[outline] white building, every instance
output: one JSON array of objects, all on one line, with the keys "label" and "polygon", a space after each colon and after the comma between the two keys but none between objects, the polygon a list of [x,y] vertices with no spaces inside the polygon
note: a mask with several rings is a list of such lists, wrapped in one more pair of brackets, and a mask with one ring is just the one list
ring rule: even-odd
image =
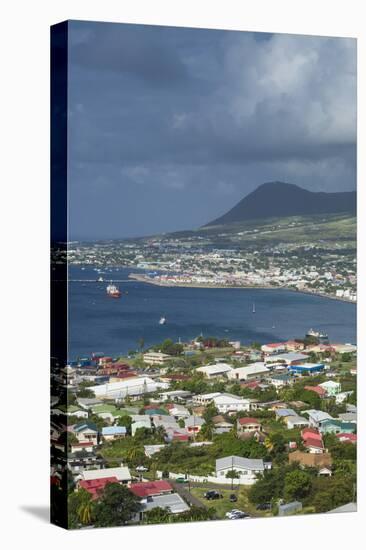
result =
[{"label": "white building", "polygon": [[148,352],[143,355],[143,362],[149,365],[162,365],[170,361],[172,358],[170,355],[159,352]]},{"label": "white building", "polygon": [[159,389],[167,389],[170,384],[162,382],[157,382],[148,377],[139,377],[118,382],[104,384],[91,387],[90,388],[94,393],[96,397],[105,398],[124,398],[127,396],[137,396],[157,391]]},{"label": "white building", "polygon": [[120,466],[120,467],[99,469],[91,470],[84,470],[81,474],[82,479],[86,480],[86,481],[90,480],[101,479],[109,477],[116,477],[119,483],[127,483],[131,481],[131,475],[128,467],[124,466]]},{"label": "white building", "polygon": [[284,419],[285,423],[286,424],[288,429],[301,428],[309,426],[309,420],[304,417],[302,417],[297,415],[295,416],[289,416]]},{"label": "white building", "polygon": [[237,381],[246,380],[251,380],[260,379],[269,373],[269,370],[262,361],[257,363],[254,363],[250,365],[237,368],[233,369],[227,373],[227,377],[231,380],[239,380]]},{"label": "white building", "polygon": [[213,398],[213,402],[220,413],[227,413],[232,412],[247,411],[251,410],[251,405],[252,401],[249,399],[244,399],[231,394],[225,393],[226,394],[221,394]]},{"label": "white building", "polygon": [[220,377],[226,375],[231,371],[233,370],[233,367],[226,363],[218,363],[214,365],[209,365],[197,368],[196,371],[199,372],[203,373],[206,377],[211,379],[213,378]]},{"label": "white building", "polygon": [[226,478],[227,473],[233,470],[238,474],[238,478],[234,479],[235,483],[250,485],[256,482],[257,478],[257,474],[262,474],[266,468],[262,459],[250,459],[237,456],[230,456],[222,458],[216,460],[216,477],[221,479],[225,478],[229,484],[231,482],[231,478]]},{"label": "white building", "polygon": [[213,392],[215,393],[202,394],[194,395],[192,399],[193,404],[195,405],[199,405],[206,406],[213,402],[213,398],[223,395],[219,392]]}]

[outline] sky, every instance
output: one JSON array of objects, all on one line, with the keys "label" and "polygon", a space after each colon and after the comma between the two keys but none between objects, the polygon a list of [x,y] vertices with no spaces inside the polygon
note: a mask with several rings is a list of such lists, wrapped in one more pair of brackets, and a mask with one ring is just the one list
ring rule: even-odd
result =
[{"label": "sky", "polygon": [[263,183],[276,180],[295,184],[313,191],[347,191],[356,189],[356,39],[335,38],[122,24],[70,21],[69,25],[68,134],[69,240],[119,239],[199,227],[223,214],[245,196]]}]

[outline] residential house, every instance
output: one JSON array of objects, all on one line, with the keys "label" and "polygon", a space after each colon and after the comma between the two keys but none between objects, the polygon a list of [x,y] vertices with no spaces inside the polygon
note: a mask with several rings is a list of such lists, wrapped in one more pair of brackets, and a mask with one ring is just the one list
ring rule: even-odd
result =
[{"label": "residential house", "polygon": [[71,427],[70,426],[70,431],[74,433],[77,438],[79,442],[92,442],[95,446],[98,442],[98,431],[97,427],[94,423],[86,422],[82,422]]},{"label": "residential house", "polygon": [[268,378],[268,382],[276,388],[281,388],[288,385],[293,382],[293,377],[286,373],[282,374],[275,374]]},{"label": "residential house", "polygon": [[356,429],[356,424],[353,422],[344,422],[340,420],[334,419],[326,420],[321,424],[319,429],[323,433],[332,433],[336,434],[343,433],[354,433]]},{"label": "residential house", "polygon": [[301,435],[304,445],[308,452],[316,454],[320,454],[325,451],[322,436],[319,431],[313,428],[307,428],[301,431]]},{"label": "residential house", "polygon": [[77,402],[82,408],[87,410],[91,410],[94,406],[102,403],[101,400],[94,398],[77,398]]},{"label": "residential house", "polygon": [[357,434],[351,433],[337,433],[336,436],[340,442],[345,443],[353,443],[353,444],[357,443]]},{"label": "residential house", "polygon": [[136,432],[136,430],[143,428],[146,429],[151,429],[152,427],[150,419],[150,417],[146,417],[144,420],[140,420],[135,422],[132,422],[131,427],[131,432],[132,436],[134,436]]},{"label": "residential house", "polygon": [[250,417],[242,417],[237,420],[237,432],[238,436],[239,436],[244,433],[253,433],[262,431],[262,426],[258,419]]},{"label": "residential house", "polygon": [[234,482],[240,484],[252,484],[256,482],[257,478],[257,474],[263,473],[265,469],[265,465],[262,459],[250,459],[237,456],[228,456],[216,460],[216,478],[226,478],[227,474],[233,470],[238,474],[238,478],[234,479]]},{"label": "residential house", "polygon": [[310,425],[311,427],[318,428],[320,427],[322,423],[328,420],[332,419],[332,417],[327,413],[319,410],[311,409],[309,410],[303,411],[308,414]]},{"label": "residential house", "polygon": [[112,477],[108,477],[100,479],[94,479],[86,480],[82,479],[77,482],[77,489],[83,489],[87,491],[91,496],[93,500],[99,499],[108,483],[118,483],[118,479],[114,476],[110,476]]},{"label": "residential house", "polygon": [[166,406],[166,407],[170,415],[176,418],[177,419],[183,419],[191,415],[188,409],[182,405],[178,404],[170,404]]},{"label": "residential house", "polygon": [[163,402],[168,401],[173,401],[171,402],[180,401],[185,401],[189,398],[191,397],[191,392],[182,390],[177,390],[173,391],[168,391],[159,393],[159,401]]},{"label": "residential house", "polygon": [[89,451],[82,450],[82,451],[73,452],[69,452],[67,456],[67,467],[73,475],[78,475],[85,470],[93,470],[100,469],[104,466],[105,462],[103,458],[96,454],[95,450]]},{"label": "residential house", "polygon": [[199,433],[205,421],[202,417],[194,416],[190,416],[184,419],[185,427],[189,435],[190,434],[195,434]]},{"label": "residential house", "polygon": [[61,406],[54,408],[50,411],[52,416],[63,415],[70,416],[74,416],[78,418],[88,418],[88,412],[82,408],[75,405],[61,405]]},{"label": "residential house", "polygon": [[226,414],[235,413],[241,411],[247,411],[251,410],[252,400],[248,399],[241,398],[237,396],[227,393],[223,393],[213,398],[213,402],[220,413]]},{"label": "residential house", "polygon": [[353,412],[348,412],[344,413],[340,413],[338,416],[338,419],[344,422],[352,422],[356,424],[357,424],[357,413]]},{"label": "residential house", "polygon": [[347,391],[341,392],[336,394],[335,398],[335,402],[338,404],[341,404],[345,402],[349,397],[349,396],[353,394],[353,393],[352,389],[351,391]]},{"label": "residential house", "polygon": [[74,443],[70,445],[71,449],[71,453],[75,453],[79,452],[84,451],[88,453],[92,453],[94,450],[95,445],[93,442],[89,441],[84,441],[82,442]]},{"label": "residential house", "polygon": [[169,510],[171,514],[176,514],[188,511],[189,507],[179,494],[174,492],[172,487],[168,481],[162,480],[159,481],[132,483],[129,488],[132,493],[140,499],[141,510],[136,519],[142,521],[144,513],[157,507]]},{"label": "residential house", "polygon": [[127,431],[125,426],[110,426],[108,427],[103,427],[102,430],[102,437],[103,437],[105,441],[112,441],[118,439],[124,438],[126,435],[126,431]]},{"label": "residential house", "polygon": [[288,429],[300,428],[305,426],[309,426],[309,422],[308,419],[301,416],[295,415],[294,416],[290,415],[292,416],[287,416],[283,419]]},{"label": "residential house", "polygon": [[215,392],[213,393],[202,394],[194,395],[192,399],[192,400],[195,405],[200,405],[205,406],[205,407],[213,402],[214,398],[223,395],[219,392]]},{"label": "residential house", "polygon": [[303,467],[311,467],[316,468],[319,470],[323,468],[331,468],[332,464],[332,458],[330,454],[326,452],[320,453],[314,453],[304,452],[297,450],[288,454],[289,463],[299,463]]},{"label": "residential house", "polygon": [[326,391],[326,395],[329,396],[335,396],[339,393],[341,392],[341,384],[332,380],[327,380],[329,381],[324,382],[318,385],[321,387]]},{"label": "residential house", "polygon": [[81,473],[81,478],[84,480],[92,480],[108,478],[112,477],[117,478],[117,482],[121,484],[128,484],[131,480],[131,475],[128,467],[124,466],[120,466],[120,467],[99,469],[97,470],[86,470]]},{"label": "residential house", "polygon": [[276,419],[284,419],[287,417],[291,417],[289,416],[295,417],[298,415],[297,414],[293,409],[287,408],[276,408],[275,411]]},{"label": "residential house", "polygon": [[306,385],[308,386],[304,386],[304,389],[308,391],[311,391],[315,393],[321,398],[325,397],[326,396],[326,392],[325,388],[321,387],[320,385],[314,386]]}]

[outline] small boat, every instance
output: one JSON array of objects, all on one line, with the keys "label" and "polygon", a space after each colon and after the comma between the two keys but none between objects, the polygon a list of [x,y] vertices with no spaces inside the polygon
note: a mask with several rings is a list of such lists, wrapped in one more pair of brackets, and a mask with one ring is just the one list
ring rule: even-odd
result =
[{"label": "small boat", "polygon": [[99,276],[97,280],[97,282],[104,282],[104,280],[102,276]]},{"label": "small boat", "polygon": [[106,287],[106,291],[109,296],[115,298],[120,298],[121,294],[121,292],[117,286],[113,284],[112,285],[112,280],[111,283]]},{"label": "small boat", "polygon": [[165,317],[161,317],[159,321],[159,325],[163,325],[166,324],[166,319]]},{"label": "small boat", "polygon": [[252,312],[252,313],[256,313],[255,304],[256,303],[253,303]]}]

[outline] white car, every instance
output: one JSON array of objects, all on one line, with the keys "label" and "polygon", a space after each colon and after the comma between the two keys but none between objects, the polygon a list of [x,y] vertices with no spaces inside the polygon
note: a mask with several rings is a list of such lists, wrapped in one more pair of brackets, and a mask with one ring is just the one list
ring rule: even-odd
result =
[{"label": "white car", "polygon": [[229,519],[233,519],[231,520],[238,519],[242,519],[250,517],[249,514],[237,509],[230,510],[232,511],[226,513],[225,516]]},{"label": "white car", "polygon": [[140,472],[144,472],[148,471],[148,468],[141,465],[136,467],[136,471]]}]

